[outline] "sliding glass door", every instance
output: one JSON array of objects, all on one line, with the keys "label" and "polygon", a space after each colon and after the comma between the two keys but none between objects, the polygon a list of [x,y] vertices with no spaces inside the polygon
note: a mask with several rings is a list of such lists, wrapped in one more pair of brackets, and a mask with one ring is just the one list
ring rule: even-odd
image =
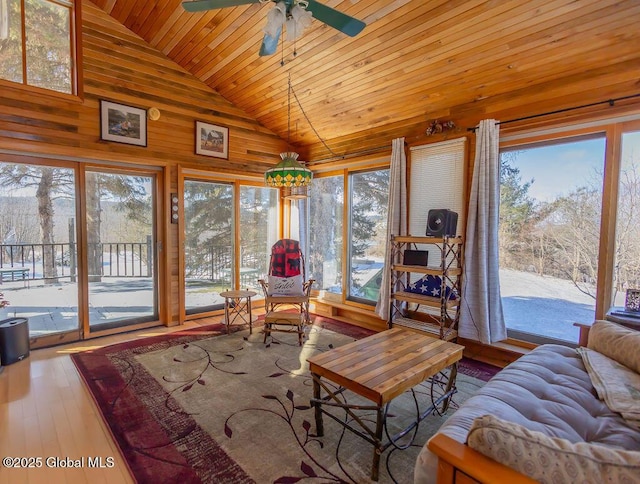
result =
[{"label": "sliding glass door", "polygon": [[[28,318],[29,334],[33,340],[68,333],[71,339],[79,339],[78,300],[78,281],[76,217],[76,175],[72,166],[54,166],[0,161],[0,293],[0,320],[8,318]],[[2,300],[9,302],[6,306],[1,304]]]},{"label": "sliding glass door", "polygon": [[157,276],[155,249],[156,242],[155,227],[156,200],[155,193],[156,180],[154,174],[111,171],[96,171],[86,171],[86,217],[89,321],[90,331],[99,331],[158,319]]}]

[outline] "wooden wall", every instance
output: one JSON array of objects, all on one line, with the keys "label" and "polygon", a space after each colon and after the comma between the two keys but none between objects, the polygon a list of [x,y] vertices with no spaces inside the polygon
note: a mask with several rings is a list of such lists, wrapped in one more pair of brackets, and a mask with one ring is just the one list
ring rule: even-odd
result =
[{"label": "wooden wall", "polygon": [[[178,165],[230,174],[241,173],[255,175],[259,181],[265,170],[280,160],[278,154],[285,149],[285,142],[156,50],[87,0],[82,3],[83,98],[79,98],[26,88],[7,82],[0,82],[0,158],[22,153],[30,156],[27,160],[52,157],[81,162],[119,162],[164,168],[167,178],[163,191],[177,191]],[[100,140],[100,99],[109,100],[146,109],[156,106],[162,114],[158,121],[148,120],[147,148]],[[195,154],[195,119],[229,127],[229,160],[224,160]],[[171,301],[167,323],[177,321],[178,270],[177,255],[178,225],[168,224],[168,217],[164,216],[160,238],[167,246]]]}]

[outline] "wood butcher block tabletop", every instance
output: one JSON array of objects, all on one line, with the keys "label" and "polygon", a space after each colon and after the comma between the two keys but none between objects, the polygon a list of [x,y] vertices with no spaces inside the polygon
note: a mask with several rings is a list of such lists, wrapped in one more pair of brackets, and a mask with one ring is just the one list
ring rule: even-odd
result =
[{"label": "wood butcher block tabletop", "polygon": [[457,344],[444,341],[401,328],[393,328],[309,358],[310,370],[314,375],[328,379],[370,400],[380,406],[389,402],[398,395],[420,383],[461,359],[464,347]]}]

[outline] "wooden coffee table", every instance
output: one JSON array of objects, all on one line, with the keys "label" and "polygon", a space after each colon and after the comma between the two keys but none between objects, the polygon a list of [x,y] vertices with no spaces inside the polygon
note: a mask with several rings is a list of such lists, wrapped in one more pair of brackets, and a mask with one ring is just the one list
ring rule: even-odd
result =
[{"label": "wooden coffee table", "polygon": [[[315,416],[317,435],[324,436],[323,413],[374,445],[371,479],[378,480],[380,455],[387,448],[414,428],[444,402],[444,408],[455,391],[456,363],[462,358],[463,346],[437,339],[402,328],[393,328],[312,357],[308,359],[313,380],[313,396],[311,403],[315,408]],[[451,366],[451,370],[445,392],[423,412],[417,416],[414,423],[385,442],[382,438],[385,425],[388,405],[394,398]],[[373,406],[350,405],[338,395],[349,390],[373,402]],[[325,410],[323,406],[339,407],[344,409],[359,427],[355,427]],[[375,429],[353,412],[357,410],[375,410],[377,415]],[[337,391],[323,382],[322,378],[341,386]],[[322,389],[327,393],[321,396]]]}]

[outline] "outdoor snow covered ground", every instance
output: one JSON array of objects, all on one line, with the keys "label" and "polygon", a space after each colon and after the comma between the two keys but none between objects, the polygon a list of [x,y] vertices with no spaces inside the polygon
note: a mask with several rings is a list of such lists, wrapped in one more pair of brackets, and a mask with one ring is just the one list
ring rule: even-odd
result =
[{"label": "outdoor snow covered ground", "polygon": [[[580,292],[571,282],[550,277],[542,277],[532,273],[509,270],[500,270],[504,312],[508,328],[571,342],[577,344],[579,331],[573,322],[592,322],[594,317],[594,299]],[[1,288],[12,305],[0,310],[0,318],[19,316],[30,317],[30,329],[39,334],[74,329],[77,325],[77,288],[76,284],[62,283],[45,287],[41,281],[32,281],[29,288],[20,282],[6,284]],[[153,297],[151,280],[131,278],[110,278],[99,284],[92,285],[92,320],[96,322],[121,317],[132,317],[152,313]],[[206,292],[192,297],[202,297],[201,304],[212,304],[221,300],[218,295]]]},{"label": "outdoor snow covered ground", "polygon": [[595,311],[595,299],[579,291],[571,281],[524,272],[502,269],[500,273],[500,281],[503,306],[507,328],[577,343],[580,329],[572,325],[576,322],[586,323],[593,322]]}]

